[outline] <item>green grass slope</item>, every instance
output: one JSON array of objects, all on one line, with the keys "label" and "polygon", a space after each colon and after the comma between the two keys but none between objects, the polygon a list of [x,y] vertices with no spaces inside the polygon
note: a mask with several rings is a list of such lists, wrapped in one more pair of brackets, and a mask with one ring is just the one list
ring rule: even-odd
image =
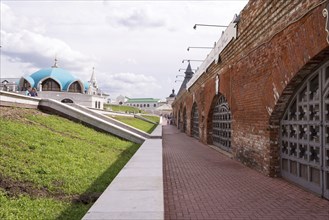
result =
[{"label": "green grass slope", "polygon": [[110,109],[115,112],[119,112],[132,113],[138,113],[142,111],[138,108],[130,106],[121,105],[105,104],[104,105],[104,109]]},{"label": "green grass slope", "polygon": [[45,114],[36,110],[8,108],[0,107],[0,219],[81,219],[88,209],[114,178],[139,147],[138,145],[92,129],[82,125],[57,116]]}]

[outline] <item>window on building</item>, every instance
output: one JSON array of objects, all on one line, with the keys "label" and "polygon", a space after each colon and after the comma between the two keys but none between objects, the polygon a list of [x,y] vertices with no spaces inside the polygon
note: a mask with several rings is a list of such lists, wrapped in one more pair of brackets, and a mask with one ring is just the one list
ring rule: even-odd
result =
[{"label": "window on building", "polygon": [[156,104],[154,104],[154,107],[156,107]]},{"label": "window on building", "polygon": [[148,105],[147,103],[147,107],[150,107],[149,103]]},{"label": "window on building", "polygon": [[95,101],[95,108],[97,108],[97,101]]},{"label": "window on building", "polygon": [[46,79],[46,80],[42,82],[42,90],[45,91],[60,91],[60,85],[54,80],[50,78]]},{"label": "window on building", "polygon": [[80,85],[79,82],[75,81],[77,82],[72,83],[69,88],[69,92],[80,93],[82,93],[82,90]]},{"label": "window on building", "polygon": [[24,78],[23,84],[21,90],[21,91],[25,91],[30,87],[31,87],[30,83],[26,80]]}]

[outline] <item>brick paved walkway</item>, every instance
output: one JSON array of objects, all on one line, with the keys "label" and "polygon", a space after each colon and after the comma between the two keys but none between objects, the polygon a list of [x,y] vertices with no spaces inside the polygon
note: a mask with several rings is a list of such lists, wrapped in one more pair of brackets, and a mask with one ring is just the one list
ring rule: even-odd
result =
[{"label": "brick paved walkway", "polygon": [[269,178],[230,159],[224,156],[218,152],[202,144],[195,139],[190,137],[178,131],[175,127],[169,125],[163,127],[164,180],[165,212],[165,219],[282,219],[329,219],[329,201],[320,198],[279,178]]}]

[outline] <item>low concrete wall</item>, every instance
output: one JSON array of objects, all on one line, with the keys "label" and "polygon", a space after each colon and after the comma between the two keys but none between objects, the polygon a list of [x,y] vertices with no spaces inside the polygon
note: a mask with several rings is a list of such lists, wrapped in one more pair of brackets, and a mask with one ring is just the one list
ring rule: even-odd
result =
[{"label": "low concrete wall", "polygon": [[25,108],[38,108],[39,103],[41,99],[37,97],[32,97],[24,95],[13,93],[12,92],[0,91],[0,106],[22,107]]},{"label": "low concrete wall", "polygon": [[146,138],[145,138],[126,129],[120,127],[116,125],[102,119],[94,116],[85,112],[68,105],[55,100],[49,99],[42,99],[39,104],[39,108],[43,110],[54,112],[67,117],[74,120],[79,121],[92,126],[96,128],[107,132],[115,135],[124,139],[140,144],[144,142]]},{"label": "low concrete wall", "polygon": [[160,220],[164,219],[164,205],[163,182],[162,144],[162,139],[147,139],[144,143],[112,182],[83,218],[83,220],[93,220],[97,219],[108,220],[113,219],[117,220],[121,219],[138,220],[145,219]]},{"label": "low concrete wall", "polygon": [[122,116],[129,117],[134,117],[134,114],[124,113],[120,112],[116,112],[108,110],[97,109],[93,108],[88,108],[90,109],[97,112],[101,114],[108,115]]},{"label": "low concrete wall", "polygon": [[123,123],[119,121],[104,115],[104,114],[99,113],[99,111],[97,110],[90,109],[80,105],[74,104],[68,104],[71,106],[94,116],[104,120],[112,124],[114,124],[127,130],[137,134],[145,138],[151,138],[151,135],[145,132],[128,125]]}]

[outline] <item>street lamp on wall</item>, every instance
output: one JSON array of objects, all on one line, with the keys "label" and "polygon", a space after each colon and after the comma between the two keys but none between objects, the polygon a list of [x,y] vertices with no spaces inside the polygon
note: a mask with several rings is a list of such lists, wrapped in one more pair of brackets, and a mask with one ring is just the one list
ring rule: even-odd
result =
[{"label": "street lamp on wall", "polygon": [[[179,71],[184,70],[185,72],[186,68],[181,68],[177,71],[181,72]],[[192,69],[194,71],[197,69]]]},{"label": "street lamp on wall", "polygon": [[195,62],[202,62],[205,60],[195,60],[183,59],[182,62],[183,64],[185,61],[189,62],[193,61],[192,62],[194,61]]},{"label": "street lamp on wall", "polygon": [[201,26],[216,27],[229,27],[225,25],[216,25],[202,24],[195,24],[193,27],[194,30],[195,28],[196,30],[197,26]]},{"label": "street lamp on wall", "polygon": [[188,52],[191,48],[198,49],[212,49],[215,47],[188,47],[187,50]]}]

